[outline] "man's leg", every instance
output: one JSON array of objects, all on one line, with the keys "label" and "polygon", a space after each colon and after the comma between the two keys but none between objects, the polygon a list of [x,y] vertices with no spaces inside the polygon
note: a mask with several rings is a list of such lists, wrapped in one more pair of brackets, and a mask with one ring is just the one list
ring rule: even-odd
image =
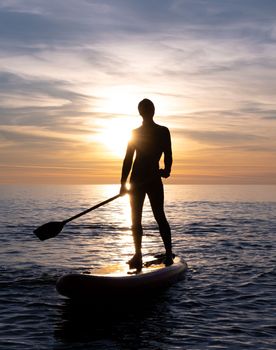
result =
[{"label": "man's leg", "polygon": [[142,213],[143,205],[145,197],[145,192],[143,188],[136,189],[134,187],[130,196],[131,211],[132,225],[132,232],[135,248],[135,254],[129,262],[130,268],[138,268],[142,267],[142,253],[141,249],[142,243],[142,237],[143,233],[142,226]]},{"label": "man's leg", "polygon": [[169,265],[173,263],[172,245],[171,238],[171,230],[164,211],[164,194],[163,185],[161,179],[149,185],[147,192],[150,202],[154,216],[158,224],[160,233],[165,247],[166,253],[166,264]]}]

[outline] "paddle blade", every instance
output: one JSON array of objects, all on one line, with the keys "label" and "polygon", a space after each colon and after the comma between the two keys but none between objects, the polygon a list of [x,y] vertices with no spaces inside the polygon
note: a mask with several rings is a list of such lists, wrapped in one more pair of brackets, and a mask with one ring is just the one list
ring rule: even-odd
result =
[{"label": "paddle blade", "polygon": [[65,224],[65,222],[49,222],[39,227],[33,231],[36,236],[42,241],[52,238],[58,235],[62,230]]}]

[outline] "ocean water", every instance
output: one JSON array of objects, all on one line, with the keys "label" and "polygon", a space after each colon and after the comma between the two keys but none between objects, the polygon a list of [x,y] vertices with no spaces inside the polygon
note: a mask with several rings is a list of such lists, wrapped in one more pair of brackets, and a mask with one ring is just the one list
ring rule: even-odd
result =
[{"label": "ocean water", "polygon": [[[184,278],[173,286],[153,297],[135,300],[125,307],[118,307],[115,299],[96,306],[85,303],[74,304],[58,294],[55,289],[56,279],[67,272],[85,272],[108,263],[128,261],[133,251],[130,227],[130,214],[127,195],[67,225],[57,237],[41,242],[32,233],[34,228],[49,221],[65,219],[118,193],[117,185],[99,186],[87,185],[82,186],[0,186],[0,349],[81,349],[142,349],[161,350],[186,349],[276,349],[276,186],[201,186],[165,185],[167,216],[172,228],[174,251],[187,261],[189,268]],[[143,251],[145,255],[162,252],[163,247],[147,201],[143,215],[144,232]]]}]

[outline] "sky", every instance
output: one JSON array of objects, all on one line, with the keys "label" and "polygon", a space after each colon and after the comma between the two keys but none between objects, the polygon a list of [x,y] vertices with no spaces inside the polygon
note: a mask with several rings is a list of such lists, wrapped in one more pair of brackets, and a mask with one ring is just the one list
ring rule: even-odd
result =
[{"label": "sky", "polygon": [[175,184],[276,184],[276,0],[138,0],[2,0],[0,4],[0,184],[80,184],[119,183],[122,162],[130,130],[140,125],[141,121],[136,105],[143,98],[151,98],[156,108],[155,122],[168,127],[171,131],[174,160],[171,177],[165,182]]}]

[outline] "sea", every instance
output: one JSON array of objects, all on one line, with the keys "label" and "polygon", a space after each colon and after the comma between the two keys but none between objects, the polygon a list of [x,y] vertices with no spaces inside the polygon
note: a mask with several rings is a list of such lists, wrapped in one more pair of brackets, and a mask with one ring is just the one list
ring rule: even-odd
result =
[{"label": "sea", "polygon": [[[77,350],[92,349],[129,350],[250,349],[269,350],[276,349],[276,186],[230,185],[165,185],[165,211],[172,230],[174,252],[187,262],[188,270],[177,283],[153,296],[129,297],[128,304],[115,300],[71,301],[57,293],[55,286],[58,278],[68,272],[89,273],[96,268],[110,264],[124,263],[132,256],[133,248],[128,195],[117,199],[67,224],[58,236],[42,242],[33,234],[33,230],[46,222],[64,220],[117,194],[119,190],[118,185],[90,185],[0,186],[0,350],[34,349]],[[164,251],[157,227],[152,215],[150,205],[146,199],[143,215],[143,253],[145,257]]]}]

